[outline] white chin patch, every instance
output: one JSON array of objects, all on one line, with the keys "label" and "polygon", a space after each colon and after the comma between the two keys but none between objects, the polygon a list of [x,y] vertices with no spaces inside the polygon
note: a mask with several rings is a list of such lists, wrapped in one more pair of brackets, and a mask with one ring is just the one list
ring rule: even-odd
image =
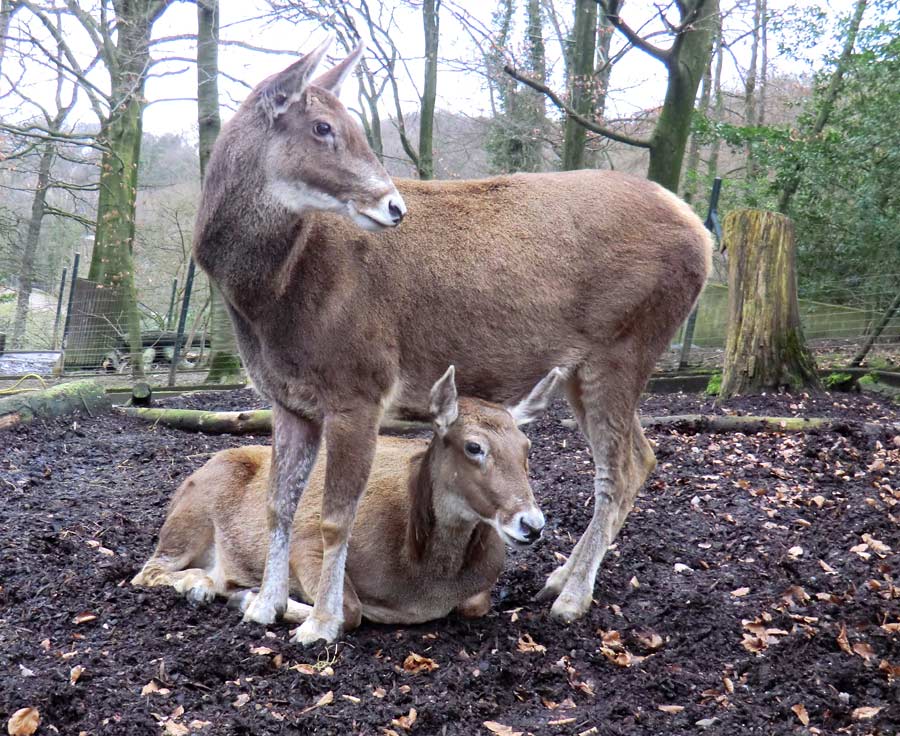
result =
[{"label": "white chin patch", "polygon": [[357,210],[353,202],[347,204],[347,212],[350,218],[356,225],[362,229],[375,232],[384,230],[394,226],[393,223],[386,224],[368,211],[364,212]]},{"label": "white chin patch", "polygon": [[274,199],[287,209],[298,214],[302,214],[308,211],[318,211],[347,212],[348,208],[347,204],[328,194],[307,186],[299,182],[290,182],[282,180],[278,180],[269,183],[269,192]]}]

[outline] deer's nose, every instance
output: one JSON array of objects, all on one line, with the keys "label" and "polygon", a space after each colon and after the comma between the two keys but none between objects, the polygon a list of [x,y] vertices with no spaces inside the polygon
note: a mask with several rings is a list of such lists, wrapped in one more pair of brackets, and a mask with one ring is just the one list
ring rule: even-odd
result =
[{"label": "deer's nose", "polygon": [[524,541],[530,544],[535,542],[540,538],[545,522],[543,515],[539,510],[521,514],[519,518],[519,531]]},{"label": "deer's nose", "polygon": [[405,204],[402,199],[392,199],[389,203],[389,213],[392,219],[394,225],[398,225],[403,219],[406,213],[406,209]]}]

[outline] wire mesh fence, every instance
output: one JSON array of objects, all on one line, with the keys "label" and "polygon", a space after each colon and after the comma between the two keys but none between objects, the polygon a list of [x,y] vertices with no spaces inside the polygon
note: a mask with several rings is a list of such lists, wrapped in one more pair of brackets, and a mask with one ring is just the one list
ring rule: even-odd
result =
[{"label": "wire mesh fence", "polygon": [[[83,279],[70,267],[57,292],[34,290],[30,300],[25,329],[14,343],[16,303],[15,291],[0,292],[0,334],[6,334],[5,349],[0,343],[0,381],[28,373],[57,378],[81,375],[103,376],[106,383],[128,385],[138,371],[153,386],[204,384],[217,334],[227,334],[231,328],[225,312],[212,313],[208,283],[201,276],[190,285],[166,279],[148,280],[137,290],[141,341],[134,348],[130,345],[121,292]],[[849,366],[865,352],[859,364],[890,370],[900,370],[900,274],[883,276],[877,283],[860,283],[855,277],[799,286],[800,317],[806,339],[823,368]],[[683,328],[657,366],[661,370],[675,370],[685,354],[688,368],[720,369],[724,354],[728,317],[728,289],[722,282],[709,281],[699,301],[693,336],[687,351],[683,351]],[[135,361],[140,361],[140,371],[135,370]]]}]

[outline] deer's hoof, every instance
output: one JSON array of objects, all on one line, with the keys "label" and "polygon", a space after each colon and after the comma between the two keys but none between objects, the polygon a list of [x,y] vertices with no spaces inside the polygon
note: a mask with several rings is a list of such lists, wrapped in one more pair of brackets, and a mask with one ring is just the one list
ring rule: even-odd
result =
[{"label": "deer's hoof", "polygon": [[564,566],[560,566],[549,576],[544,586],[539,593],[535,596],[535,600],[540,601],[545,601],[557,597],[562,591],[568,579],[568,575]]},{"label": "deer's hoof", "polygon": [[310,615],[297,629],[292,637],[291,641],[306,646],[310,646],[319,642],[332,643],[338,639],[341,629],[341,621],[334,619],[323,620]]},{"label": "deer's hoof", "polygon": [[550,612],[554,618],[564,623],[568,624],[580,618],[586,613],[590,606],[592,599],[590,592],[581,593],[577,591],[565,591],[555,600]]},{"label": "deer's hoof", "polygon": [[277,617],[277,612],[276,607],[260,595],[256,595],[250,603],[244,609],[243,622],[253,622],[265,625],[273,623]]},{"label": "deer's hoof", "polygon": [[198,583],[186,591],[186,596],[188,600],[197,604],[204,605],[214,601],[216,594],[210,580],[210,584],[203,582]]}]

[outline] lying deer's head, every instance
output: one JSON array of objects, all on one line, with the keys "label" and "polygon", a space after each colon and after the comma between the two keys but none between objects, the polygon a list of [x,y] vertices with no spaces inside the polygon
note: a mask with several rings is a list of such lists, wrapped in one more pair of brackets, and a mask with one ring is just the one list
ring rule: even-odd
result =
[{"label": "lying deer's head", "polygon": [[538,384],[524,400],[510,408],[472,398],[458,398],[455,382],[455,372],[453,366],[436,382],[431,391],[431,411],[436,435],[434,443],[432,463],[435,515],[441,517],[441,503],[448,512],[470,519],[477,519],[493,527],[508,546],[523,546],[533,543],[540,537],[544,524],[544,516],[536,504],[528,477],[528,455],[531,443],[518,427],[539,417],[551,400],[563,372],[556,368]]},{"label": "lying deer's head", "polygon": [[330,211],[345,215],[362,228],[375,231],[397,226],[406,214],[406,205],[384,168],[371,149],[360,126],[338,99],[341,85],[360,62],[365,44],[360,44],[344,61],[311,81],[312,76],[332,42],[330,38],[309,54],[258,85],[237,115],[255,114],[258,118],[254,127],[265,129],[263,160],[268,192],[286,208],[299,214],[310,211]]}]

